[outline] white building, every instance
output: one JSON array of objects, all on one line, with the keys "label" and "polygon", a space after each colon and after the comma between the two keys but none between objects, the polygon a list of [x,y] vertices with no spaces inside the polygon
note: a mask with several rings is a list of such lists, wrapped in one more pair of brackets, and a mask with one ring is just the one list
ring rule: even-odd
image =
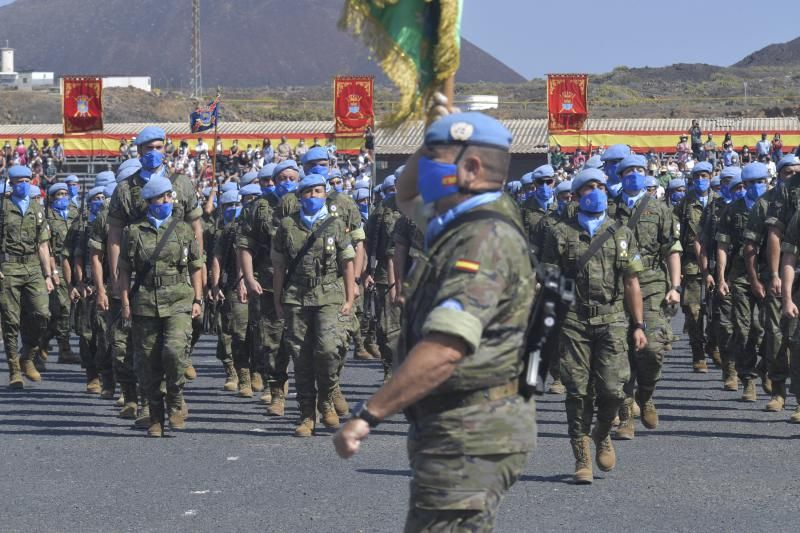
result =
[{"label": "white building", "polygon": [[22,71],[18,75],[15,84],[18,90],[29,90],[53,88],[55,79],[53,72]]},{"label": "white building", "polygon": [[151,83],[151,77],[147,76],[111,76],[109,77],[103,77],[103,89],[107,88],[122,87],[122,88],[131,87],[147,92],[151,92],[152,88]]},{"label": "white building", "polygon": [[12,86],[16,83],[17,75],[14,69],[14,49],[11,48],[7,47],[0,48],[0,86]]}]

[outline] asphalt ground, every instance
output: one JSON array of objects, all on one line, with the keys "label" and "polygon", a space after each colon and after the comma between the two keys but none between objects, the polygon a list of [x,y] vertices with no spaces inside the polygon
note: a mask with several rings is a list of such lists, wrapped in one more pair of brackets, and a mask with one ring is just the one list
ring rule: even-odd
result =
[{"label": "asphalt ground", "polygon": [[[383,532],[402,531],[407,504],[409,471],[405,449],[406,424],[401,414],[385,422],[371,435],[355,458],[346,462],[337,457],[331,443],[332,430],[320,429],[314,438],[300,439],[291,436],[298,407],[292,397],[285,418],[267,418],[257,399],[242,399],[222,390],[224,371],[213,355],[214,339],[203,337],[193,358],[200,377],[185,388],[190,414],[185,431],[168,433],[164,439],[149,439],[116,416],[114,403],[83,392],[84,380],[79,366],[49,363],[42,383],[26,383],[24,391],[7,390],[5,374],[0,380],[0,488],[0,532],[77,531],[156,531]],[[538,400],[538,445],[523,475],[503,501],[496,528],[499,532],[576,531],[798,531],[797,501],[800,496],[799,427],[786,423],[796,403],[792,398],[783,414],[763,412],[768,397],[759,389],[758,403],[740,403],[740,393],[722,391],[719,369],[711,368],[708,374],[693,374],[685,335],[668,357],[655,398],[661,420],[657,430],[647,430],[639,423],[634,441],[616,443],[618,467],[610,473],[596,472],[591,486],[572,485],[573,460],[566,430],[563,396],[547,395]],[[366,398],[379,387],[383,372],[378,362],[348,361],[343,378],[345,394],[351,402]]]}]

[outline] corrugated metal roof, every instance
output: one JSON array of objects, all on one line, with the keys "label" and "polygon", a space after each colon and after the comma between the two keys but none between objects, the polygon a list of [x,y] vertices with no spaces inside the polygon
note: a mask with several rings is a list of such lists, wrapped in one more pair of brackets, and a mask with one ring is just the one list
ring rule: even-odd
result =
[{"label": "corrugated metal roof", "polygon": [[[718,117],[720,118],[697,118],[702,131],[764,131],[768,132],[783,131],[800,131],[800,120],[796,117],[751,118]],[[625,118],[605,119],[597,119],[589,118],[585,125],[585,129],[595,131],[599,130],[624,131],[687,131],[691,125],[692,118],[641,118],[629,119]]]}]

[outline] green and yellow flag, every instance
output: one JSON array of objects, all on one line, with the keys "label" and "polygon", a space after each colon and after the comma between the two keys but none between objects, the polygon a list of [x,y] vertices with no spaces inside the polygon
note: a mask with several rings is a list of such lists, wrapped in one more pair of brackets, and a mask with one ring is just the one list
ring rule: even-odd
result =
[{"label": "green and yellow flag", "polygon": [[386,121],[385,126],[395,126],[413,116],[421,116],[427,101],[435,91],[440,89],[445,81],[458,70],[460,59],[460,26],[463,0],[346,0],[339,26],[344,30],[351,30],[353,34],[360,37],[375,55],[381,68],[400,91],[400,106]]}]

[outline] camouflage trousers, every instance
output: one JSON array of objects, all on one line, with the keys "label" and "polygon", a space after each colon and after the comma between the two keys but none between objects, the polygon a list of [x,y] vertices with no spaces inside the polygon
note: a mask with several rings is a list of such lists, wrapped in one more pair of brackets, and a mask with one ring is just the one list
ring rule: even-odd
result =
[{"label": "camouflage trousers", "polygon": [[[132,329],[136,334],[130,336],[133,346],[135,366],[140,380],[140,386],[149,402],[151,410],[151,420],[153,416],[164,418],[164,397],[168,410],[181,409],[183,401],[182,392],[185,381],[184,372],[187,367],[186,346],[190,344],[192,333],[192,318],[188,312],[166,317],[133,316]],[[164,382],[166,395],[162,391],[161,383]]]},{"label": "camouflage trousers", "polygon": [[291,353],[284,338],[284,320],[278,320],[275,309],[273,292],[265,290],[261,296],[253,295],[249,300],[249,317],[253,348],[259,369],[265,376],[267,383],[279,387],[288,381],[288,367]]},{"label": "camouflage trousers", "polygon": [[49,305],[50,317],[47,328],[42,343],[42,347],[46,348],[54,337],[60,342],[68,342],[70,335],[70,317],[71,301],[69,295],[69,289],[63,279],[60,283],[49,296]]},{"label": "camouflage trousers", "polygon": [[4,277],[0,282],[0,317],[2,321],[2,333],[6,353],[9,360],[19,358],[18,338],[21,334],[23,343],[28,349],[23,356],[30,359],[40,346],[41,339],[47,327],[50,316],[49,307],[49,300],[44,279],[38,262],[28,265],[18,265],[21,269],[14,274],[4,273]]},{"label": "camouflage trousers", "polygon": [[414,475],[410,484],[409,508],[404,529],[405,533],[430,532],[490,532],[494,530],[494,524],[502,497],[517,480],[523,471],[527,460],[527,452],[490,455],[439,455],[409,450],[410,464]]},{"label": "camouflage trousers", "polygon": [[131,328],[121,317],[121,301],[117,298],[109,297],[108,326],[105,332],[108,344],[108,348],[112,362],[116,379],[120,384],[136,384],[138,380],[134,365],[133,347],[130,341]]},{"label": "camouflage trousers", "polygon": [[[790,391],[796,398],[800,398],[800,320],[796,319],[785,319],[784,341],[790,357],[790,376],[791,382],[790,387]],[[793,301],[796,303],[800,302],[800,291],[796,291],[793,296]],[[800,284],[800,280],[795,283]],[[796,288],[800,285],[795,285]]]},{"label": "camouflage trousers", "polygon": [[88,301],[89,309],[85,310],[88,314],[91,326],[91,334],[90,345],[94,353],[95,364],[98,372],[102,378],[104,386],[110,385],[113,389],[114,379],[114,361],[111,349],[111,340],[108,334],[109,333],[110,323],[115,317],[111,312],[109,300],[109,311],[103,312],[96,307],[96,293]]},{"label": "camouflage trousers", "polygon": [[[624,390],[627,397],[633,397],[635,387],[648,391],[654,391],[658,382],[661,378],[661,372],[664,356],[670,351],[673,337],[670,321],[667,316],[664,302],[665,292],[660,290],[655,292],[651,290],[648,296],[643,296],[643,305],[644,319],[647,326],[646,336],[648,341],[647,346],[639,351],[634,350],[632,344],[632,337],[628,337],[629,341],[628,356],[630,368],[630,378],[625,385]],[[643,286],[642,293],[647,294],[647,290]]]},{"label": "camouflage trousers", "polygon": [[341,359],[341,348],[346,342],[347,329],[352,323],[352,316],[343,316],[339,314],[340,305],[325,305],[315,307],[283,304],[286,320],[285,343],[294,365],[296,390],[298,401],[302,407],[319,399],[320,410],[324,411],[329,405],[331,396],[338,381]]},{"label": "camouflage trousers", "polygon": [[252,359],[252,352],[248,339],[249,304],[240,302],[236,291],[232,289],[224,290],[225,299],[221,305],[219,311],[221,322],[221,329],[218,337],[217,358],[223,361],[232,359],[236,368],[246,368],[261,371]]},{"label": "camouflage trousers", "polygon": [[589,435],[595,406],[597,406],[597,420],[610,428],[618,409],[624,400],[623,385],[630,379],[630,369],[627,356],[628,323],[623,313],[607,317],[607,324],[589,325],[587,320],[579,318],[573,313],[568,313],[562,327],[559,340],[561,356],[560,373],[561,379],[566,388],[566,398],[565,403],[569,435],[573,438]]},{"label": "camouflage trousers", "polygon": [[733,331],[732,314],[733,300],[732,295],[722,296],[717,289],[714,298],[714,313],[712,319],[712,329],[714,333],[714,338],[720,351],[720,356],[723,363],[728,363],[735,360],[729,349]]},{"label": "camouflage trousers", "polygon": [[745,277],[738,277],[730,283],[732,299],[732,311],[731,318],[733,330],[728,349],[735,362],[738,376],[743,380],[750,380],[757,377],[757,358],[760,351],[764,332],[761,317],[762,302],[758,301],[750,291],[750,284]]},{"label": "camouflage trousers", "polygon": [[762,303],[762,313],[764,334],[762,347],[762,351],[769,377],[772,381],[783,382],[789,377],[789,345],[788,340],[791,334],[790,328],[792,320],[782,316],[781,308],[782,304],[782,298],[774,296],[768,288],[765,300]]},{"label": "camouflage trousers", "polygon": [[401,330],[401,325],[402,308],[391,301],[389,286],[385,284],[376,284],[375,305],[376,316],[377,320],[376,325],[376,338],[385,371],[390,372],[396,355],[397,347]]},{"label": "camouflage trousers", "polygon": [[79,340],[79,353],[81,361],[81,366],[86,370],[88,375],[96,377],[99,371],[98,368],[96,338],[94,334],[95,328],[95,315],[96,311],[95,302],[95,295],[91,294],[86,298],[82,298],[75,304],[74,315],[74,328]]},{"label": "camouflage trousers", "polygon": [[683,290],[681,301],[681,307],[683,311],[685,319],[685,327],[689,338],[689,342],[692,352],[693,361],[705,361],[705,338],[703,322],[703,317],[701,311],[703,302],[701,296],[704,281],[701,274],[690,275],[686,274],[683,278],[682,284]]}]

